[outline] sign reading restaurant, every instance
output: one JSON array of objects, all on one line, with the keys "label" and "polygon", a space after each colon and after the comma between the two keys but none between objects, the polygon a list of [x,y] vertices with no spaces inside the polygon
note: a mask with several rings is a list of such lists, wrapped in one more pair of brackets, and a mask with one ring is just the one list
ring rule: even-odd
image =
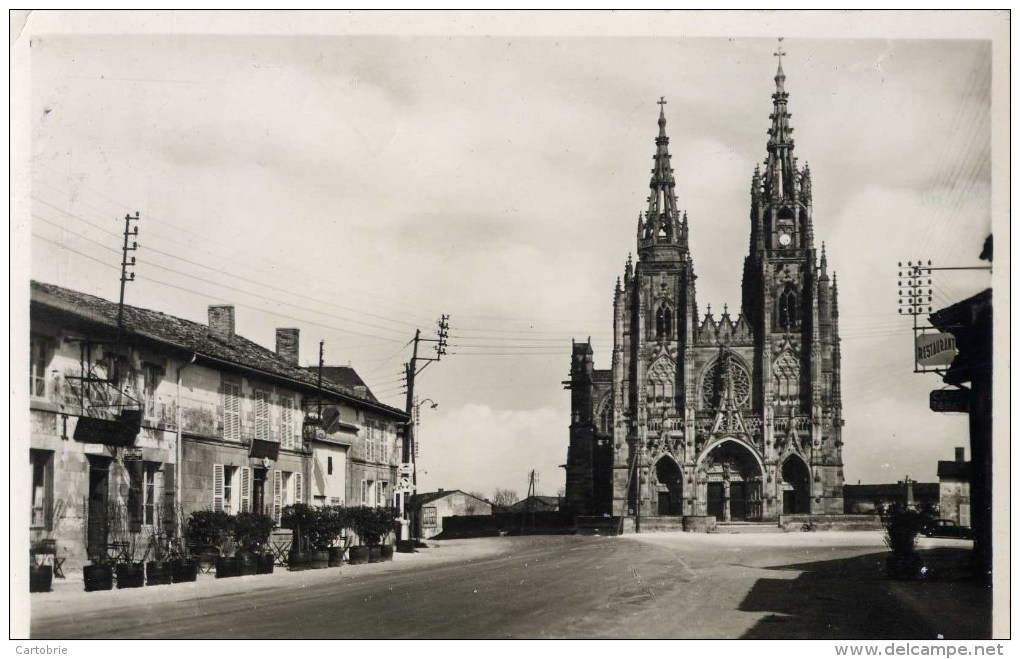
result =
[{"label": "sign reading restaurant", "polygon": [[915,337],[915,354],[918,365],[922,367],[930,367],[949,366],[957,354],[957,350],[955,337],[948,333],[940,332],[920,334]]}]

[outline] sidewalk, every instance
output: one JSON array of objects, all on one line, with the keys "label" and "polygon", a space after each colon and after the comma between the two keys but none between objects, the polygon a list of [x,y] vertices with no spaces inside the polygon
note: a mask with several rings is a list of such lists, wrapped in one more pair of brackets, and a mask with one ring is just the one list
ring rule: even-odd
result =
[{"label": "sidewalk", "polygon": [[215,570],[206,574],[199,574],[196,582],[101,591],[85,592],[82,571],[66,571],[66,579],[55,578],[51,592],[30,594],[31,617],[40,618],[55,615],[72,615],[77,611],[93,611],[159,602],[178,602],[223,595],[283,588],[300,588],[324,582],[349,579],[459,561],[468,561],[495,554],[507,546],[492,539],[429,541],[429,546],[411,554],[395,553],[393,561],[358,565],[345,564],[341,567],[291,572],[286,567],[276,566],[272,575],[253,575],[220,579],[215,578]]}]

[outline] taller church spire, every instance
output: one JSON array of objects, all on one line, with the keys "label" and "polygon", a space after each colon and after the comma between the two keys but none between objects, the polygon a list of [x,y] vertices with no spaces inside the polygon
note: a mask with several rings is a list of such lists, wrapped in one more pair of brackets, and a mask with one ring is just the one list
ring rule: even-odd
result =
[{"label": "taller church spire", "polygon": [[773,102],[773,111],[770,117],[772,123],[768,133],[770,137],[767,145],[768,155],[766,173],[764,181],[766,197],[792,200],[795,194],[796,176],[795,160],[793,156],[794,142],[792,137],[793,129],[790,125],[791,116],[787,109],[788,94],[785,89],[786,78],[782,64],[782,57],[786,54],[782,49],[782,37],[778,49],[774,54],[778,60],[777,72],[774,78],[776,89],[772,96]]}]

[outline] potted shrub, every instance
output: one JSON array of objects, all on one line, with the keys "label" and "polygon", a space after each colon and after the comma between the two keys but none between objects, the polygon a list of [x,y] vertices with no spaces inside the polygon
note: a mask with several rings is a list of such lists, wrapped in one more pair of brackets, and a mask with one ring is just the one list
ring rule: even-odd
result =
[{"label": "potted shrub", "polygon": [[360,506],[347,509],[347,522],[350,527],[358,538],[359,544],[350,546],[348,550],[348,562],[352,565],[364,564],[369,562],[369,558],[370,550],[366,542],[366,538],[369,532],[368,529],[370,523],[368,519],[371,514],[371,509],[364,506]]},{"label": "potted shrub", "polygon": [[283,509],[281,516],[281,527],[292,529],[292,542],[288,557],[288,566],[291,571],[310,569],[312,559],[309,535],[316,522],[315,518],[316,511],[306,504],[300,503],[287,506]]},{"label": "potted shrub", "polygon": [[343,563],[347,545],[348,513],[348,509],[342,506],[332,506],[324,509],[324,515],[326,516],[330,542],[328,550],[328,567],[340,567]]},{"label": "potted shrub", "polygon": [[125,510],[118,506],[112,506],[108,517],[113,538],[116,585],[118,589],[129,588],[136,588],[144,586],[144,563],[140,560],[136,560],[139,549],[138,533],[131,530],[131,525]]},{"label": "potted shrub", "polygon": [[226,556],[227,543],[231,542],[233,519],[226,511],[198,510],[191,513],[184,527],[187,548],[190,554],[205,571],[209,570],[218,557]]},{"label": "potted shrub", "polygon": [[273,554],[269,550],[269,539],[275,524],[271,516],[257,512],[242,512],[235,517],[235,535],[239,547],[238,552],[242,573],[267,574],[273,572],[274,560]]},{"label": "potted shrub", "polygon": [[90,564],[83,566],[83,572],[84,590],[87,592],[103,590],[111,590],[113,587],[113,577],[114,571],[113,566],[102,552],[89,556]]},{"label": "potted shrub", "polygon": [[887,573],[889,577],[899,580],[914,580],[922,577],[923,562],[916,549],[916,539],[924,524],[924,517],[916,511],[894,507],[883,520],[885,531],[885,542],[892,552],[887,558]]},{"label": "potted shrub", "polygon": [[173,513],[176,530],[180,534],[172,539],[167,556],[170,569],[170,581],[174,584],[186,584],[186,582],[194,581],[198,576],[198,561],[189,553],[190,542],[188,536],[188,527],[180,508],[176,508]]},{"label": "potted shrub", "polygon": [[149,542],[149,549],[146,554],[152,559],[145,563],[146,585],[166,585],[172,582],[169,560],[171,548],[171,535],[164,530],[164,518],[166,511],[162,509],[154,521],[155,523]]}]

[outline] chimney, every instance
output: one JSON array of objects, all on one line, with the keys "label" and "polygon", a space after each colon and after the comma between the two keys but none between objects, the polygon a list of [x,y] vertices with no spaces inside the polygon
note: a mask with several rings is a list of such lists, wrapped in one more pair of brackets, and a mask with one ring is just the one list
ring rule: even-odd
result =
[{"label": "chimney", "polygon": [[363,397],[367,397],[368,390],[365,385],[355,385],[353,389],[356,395]]},{"label": "chimney", "polygon": [[955,447],[955,462],[965,462],[965,447]]},{"label": "chimney", "polygon": [[299,329],[295,328],[277,328],[276,333],[276,352],[279,357],[291,365],[297,366],[299,362]]},{"label": "chimney", "polygon": [[235,321],[234,309],[233,305],[210,305],[208,308],[208,323],[211,334],[219,338],[225,339],[229,339],[234,335]]}]

